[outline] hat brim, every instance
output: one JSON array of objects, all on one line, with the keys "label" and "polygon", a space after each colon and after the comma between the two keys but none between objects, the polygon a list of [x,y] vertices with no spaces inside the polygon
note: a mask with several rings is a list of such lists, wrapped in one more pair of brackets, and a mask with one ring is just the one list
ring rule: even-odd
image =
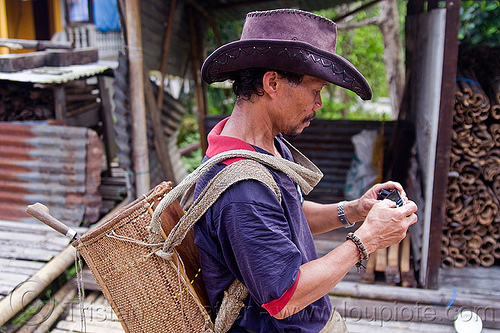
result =
[{"label": "hat brim", "polygon": [[225,81],[230,78],[230,73],[238,70],[257,67],[297,73],[316,77],[353,91],[363,99],[368,100],[372,98],[372,89],[362,74],[348,61],[337,54],[326,52],[304,42],[284,40],[272,40],[256,39],[254,40],[243,40],[232,42],[222,46],[213,52],[205,61],[201,69],[202,79],[208,83]]}]

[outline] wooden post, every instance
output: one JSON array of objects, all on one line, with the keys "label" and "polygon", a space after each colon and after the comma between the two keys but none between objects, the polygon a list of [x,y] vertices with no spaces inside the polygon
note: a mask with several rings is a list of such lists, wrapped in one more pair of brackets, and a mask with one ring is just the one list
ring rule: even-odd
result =
[{"label": "wooden post", "polygon": [[445,211],[448,174],[450,159],[452,121],[455,93],[454,95],[456,73],[457,69],[458,47],[458,37],[460,0],[456,1],[446,0],[446,18],[443,62],[443,68],[438,128],[436,148],[436,156],[434,172],[434,180],[431,211],[431,224],[428,255],[428,262],[426,274],[426,288],[437,289],[440,263],[440,256],[435,254],[441,252],[441,246]]},{"label": "wooden post", "polygon": [[198,39],[196,33],[196,28],[194,20],[194,11],[191,11],[189,18],[190,37],[191,51],[191,58],[192,70],[195,83],[195,93],[198,112],[198,122],[200,137],[202,152],[203,156],[207,148],[207,144],[205,126],[206,100],[204,96],[203,85],[200,72],[200,64],[198,60]]},{"label": "wooden post", "polygon": [[394,244],[389,247],[388,250],[387,264],[385,270],[385,276],[386,282],[390,285],[397,285],[400,281],[399,258],[399,242],[398,244]]},{"label": "wooden post", "polygon": [[126,14],[126,24],[128,48],[129,68],[130,95],[131,104],[130,106],[132,119],[134,168],[136,184],[136,196],[138,197],[148,192],[150,188],[149,158],[146,131],[146,120],[144,90],[143,55],[142,50],[142,36],[139,0],[127,0],[125,8]]},{"label": "wooden post", "polygon": [[176,0],[171,0],[169,14],[167,26],[165,33],[163,47],[161,67],[161,73],[158,93],[157,98],[157,104],[158,110],[161,110],[163,105],[164,89],[164,82],[168,64],[169,51],[170,51],[171,38],[173,27],[174,13],[175,15]]},{"label": "wooden post", "polygon": [[65,89],[63,85],[56,85],[54,88],[54,99],[55,115],[55,119],[58,120],[65,120],[66,118],[66,108]]},{"label": "wooden post", "polygon": [[[5,1],[0,1],[0,38],[8,38],[8,34],[7,15],[6,6]],[[4,47],[0,47],[0,54],[9,54],[9,49]]]},{"label": "wooden post", "polygon": [[154,143],[157,155],[161,165],[164,175],[165,179],[172,181],[175,185],[175,177],[171,161],[170,160],[169,150],[167,144],[163,129],[160,110],[157,106],[154,99],[154,94],[151,85],[145,74],[145,92],[146,100],[150,114],[153,126],[154,136]]},{"label": "wooden post", "polygon": [[113,157],[116,148],[115,132],[114,132],[111,100],[112,99],[110,91],[106,84],[107,78],[101,75],[102,76],[98,76],[98,83],[100,95],[102,101],[101,114],[105,135],[104,139],[105,143],[106,159],[107,171],[111,174],[111,161]]}]

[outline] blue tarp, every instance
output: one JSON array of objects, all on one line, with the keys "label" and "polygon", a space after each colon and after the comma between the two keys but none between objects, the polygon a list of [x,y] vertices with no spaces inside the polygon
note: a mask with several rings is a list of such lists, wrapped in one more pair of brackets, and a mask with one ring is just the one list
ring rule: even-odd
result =
[{"label": "blue tarp", "polygon": [[117,5],[117,0],[93,0],[93,6],[94,22],[97,30],[104,32],[113,31],[120,31],[120,26],[119,15]]}]

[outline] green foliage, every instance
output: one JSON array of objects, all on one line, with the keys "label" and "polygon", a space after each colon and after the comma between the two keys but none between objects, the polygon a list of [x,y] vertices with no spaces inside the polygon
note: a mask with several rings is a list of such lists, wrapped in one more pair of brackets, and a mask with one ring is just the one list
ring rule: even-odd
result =
[{"label": "green foliage", "polygon": [[193,172],[201,163],[203,158],[201,150],[201,148],[200,148],[195,151],[189,156],[182,156],[181,158],[183,162],[184,166],[189,173]]},{"label": "green foliage", "polygon": [[[388,84],[386,80],[385,68],[385,64],[383,56],[384,50],[383,38],[379,28],[373,25],[369,25],[354,29],[339,29],[337,36],[337,48],[336,52],[354,65],[365,77],[371,86],[374,94],[374,98],[379,97],[388,96]],[[379,15],[378,6],[372,6],[363,11],[359,12],[351,22],[357,22]],[[340,15],[338,7],[317,12],[317,13],[328,18],[333,19]],[[356,104],[356,95],[352,94],[350,98],[354,100],[350,104]],[[355,7],[359,7],[362,3],[356,3]]]},{"label": "green foliage", "polygon": [[460,11],[460,19],[461,23],[458,37],[461,43],[466,43],[472,45],[483,44],[487,44],[491,46],[496,46],[500,45],[500,1],[462,1]]},{"label": "green foliage", "polygon": [[239,40],[242,30],[244,19],[232,21],[218,24],[217,28],[221,39],[220,44],[213,30],[209,28],[207,32],[206,45],[206,57],[217,48],[222,45],[232,41]]},{"label": "green foliage", "polygon": [[210,84],[207,88],[207,101],[209,106],[208,110],[208,114],[220,115],[223,114],[230,114],[234,106],[235,98],[234,94],[231,89],[227,89],[218,87]]}]

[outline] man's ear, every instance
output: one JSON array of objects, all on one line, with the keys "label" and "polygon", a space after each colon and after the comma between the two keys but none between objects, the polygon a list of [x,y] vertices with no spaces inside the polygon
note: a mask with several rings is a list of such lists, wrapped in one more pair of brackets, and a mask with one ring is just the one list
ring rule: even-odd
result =
[{"label": "man's ear", "polygon": [[274,95],[276,93],[279,77],[278,73],[274,71],[267,71],[263,76],[263,89],[266,93],[270,95]]}]

